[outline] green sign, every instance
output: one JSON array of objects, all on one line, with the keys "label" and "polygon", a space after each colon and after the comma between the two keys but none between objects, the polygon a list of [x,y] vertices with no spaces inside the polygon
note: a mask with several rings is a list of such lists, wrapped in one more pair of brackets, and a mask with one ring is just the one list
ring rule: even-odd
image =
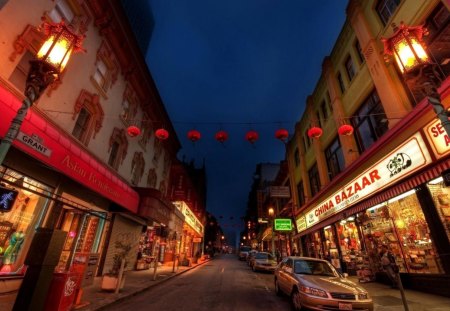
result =
[{"label": "green sign", "polygon": [[275,231],[291,231],[292,229],[292,220],[290,219],[281,219],[279,218],[274,220],[274,225]]}]

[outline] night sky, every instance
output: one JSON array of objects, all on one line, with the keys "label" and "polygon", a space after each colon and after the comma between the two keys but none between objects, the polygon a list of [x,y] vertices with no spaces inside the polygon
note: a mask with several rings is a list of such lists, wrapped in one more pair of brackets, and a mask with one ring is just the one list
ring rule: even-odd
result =
[{"label": "night sky", "polygon": [[[322,62],[325,56],[329,55],[344,23],[347,0],[306,1],[302,0],[150,0],[155,26],[146,59],[150,70],[182,145],[178,155],[180,159],[193,160],[198,168],[205,162],[208,180],[207,191],[207,210],[218,218],[225,232],[237,232],[243,229],[241,217],[245,214],[248,195],[257,163],[266,162],[278,163],[284,159],[284,144],[273,137],[275,132],[280,127],[286,128],[292,135],[295,124],[302,115],[307,96],[312,93],[320,76]],[[187,139],[186,134],[191,128],[201,132],[202,138],[194,144]],[[223,145],[213,138],[218,129],[228,131],[229,138]],[[245,140],[245,133],[251,129],[259,132],[259,138],[254,145]]]}]

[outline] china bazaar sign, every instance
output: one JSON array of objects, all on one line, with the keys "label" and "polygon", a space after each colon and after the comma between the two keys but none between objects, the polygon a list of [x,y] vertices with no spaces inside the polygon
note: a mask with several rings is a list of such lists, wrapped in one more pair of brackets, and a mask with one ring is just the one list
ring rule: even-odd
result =
[{"label": "china bazaar sign", "polygon": [[308,227],[334,214],[388,186],[399,179],[432,162],[431,158],[427,150],[424,142],[419,133],[417,133],[392,152],[334,193],[329,197],[317,205],[306,214],[307,227]]},{"label": "china bazaar sign", "polygon": [[440,158],[448,154],[450,150],[450,139],[441,123],[439,119],[435,119],[426,126],[425,129],[428,139],[437,158]]}]

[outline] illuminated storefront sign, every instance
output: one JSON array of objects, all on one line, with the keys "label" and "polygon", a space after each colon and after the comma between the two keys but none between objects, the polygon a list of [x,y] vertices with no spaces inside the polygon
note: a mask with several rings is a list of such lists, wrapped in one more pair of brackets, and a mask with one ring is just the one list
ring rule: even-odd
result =
[{"label": "illuminated storefront sign", "polygon": [[191,227],[198,233],[203,236],[203,226],[192,211],[190,209],[187,204],[183,201],[175,201],[173,203],[178,210],[180,210],[185,217],[185,222]]},{"label": "illuminated storefront sign", "polygon": [[7,212],[11,211],[12,207],[13,207],[15,202],[18,195],[18,191],[14,189],[1,186],[0,187],[0,212]]},{"label": "illuminated storefront sign", "polygon": [[292,229],[292,220],[290,219],[281,218],[277,218],[275,219],[274,220],[274,229],[277,231],[291,231]]},{"label": "illuminated storefront sign", "polygon": [[326,199],[316,205],[306,213],[306,225],[309,227],[328,217],[369,196],[390,185],[399,179],[410,174],[428,164],[432,161],[421,135],[417,133],[395,150],[339,189]]},{"label": "illuminated storefront sign", "polygon": [[306,219],[305,216],[300,216],[302,217],[297,218],[296,223],[297,231],[298,233],[305,230],[307,227]]},{"label": "illuminated storefront sign", "polygon": [[440,158],[448,154],[450,150],[450,139],[441,123],[439,119],[435,119],[426,126],[425,129],[426,134],[432,148],[437,158]]}]

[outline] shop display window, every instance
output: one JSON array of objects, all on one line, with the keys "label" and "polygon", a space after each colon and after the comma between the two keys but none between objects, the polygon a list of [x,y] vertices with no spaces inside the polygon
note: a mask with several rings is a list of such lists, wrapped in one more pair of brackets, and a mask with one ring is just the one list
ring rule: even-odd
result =
[{"label": "shop display window", "polygon": [[379,253],[381,245],[387,245],[390,250],[394,255],[401,272],[418,273],[441,273],[443,272],[438,262],[435,249],[429,233],[429,228],[416,195],[413,190],[383,204],[369,209],[358,218],[361,222],[368,248],[372,255],[375,267],[381,271],[381,264],[379,258]]},{"label": "shop display window", "polygon": [[356,275],[358,270],[364,265],[364,258],[365,254],[362,250],[357,226],[355,221],[355,217],[351,216],[343,220],[336,224],[338,239],[342,257],[342,261],[343,265],[342,270],[350,275]]},{"label": "shop display window", "polygon": [[332,225],[328,225],[330,226],[327,226],[323,229],[324,233],[324,240],[323,244],[324,252],[324,258],[328,260],[332,263],[335,268],[340,269],[341,269],[340,261],[339,256],[339,252],[337,246],[337,239],[335,233],[335,229]]},{"label": "shop display window", "polygon": [[87,214],[82,211],[66,207],[64,207],[60,229],[67,232],[67,236],[63,248],[58,264],[54,271],[60,272],[67,271],[72,263],[71,261],[74,255],[79,254],[85,254],[98,253],[100,241],[104,225],[104,215],[95,215]]},{"label": "shop display window", "polygon": [[441,176],[440,178],[430,181],[427,185],[430,192],[432,196],[440,218],[444,226],[448,240],[450,241],[450,188],[445,185]]},{"label": "shop display window", "polygon": [[0,175],[3,187],[11,188],[19,191],[11,211],[0,213],[0,275],[23,274],[24,261],[28,250],[35,232],[35,228],[39,225],[49,201],[48,199],[39,195],[42,193],[49,194],[52,190],[39,182],[10,169],[0,168]]},{"label": "shop display window", "polygon": [[316,232],[311,233],[309,237],[308,250],[310,256],[313,257],[320,258],[324,258],[323,254],[322,245],[322,240],[321,236],[320,231],[316,231]]}]

